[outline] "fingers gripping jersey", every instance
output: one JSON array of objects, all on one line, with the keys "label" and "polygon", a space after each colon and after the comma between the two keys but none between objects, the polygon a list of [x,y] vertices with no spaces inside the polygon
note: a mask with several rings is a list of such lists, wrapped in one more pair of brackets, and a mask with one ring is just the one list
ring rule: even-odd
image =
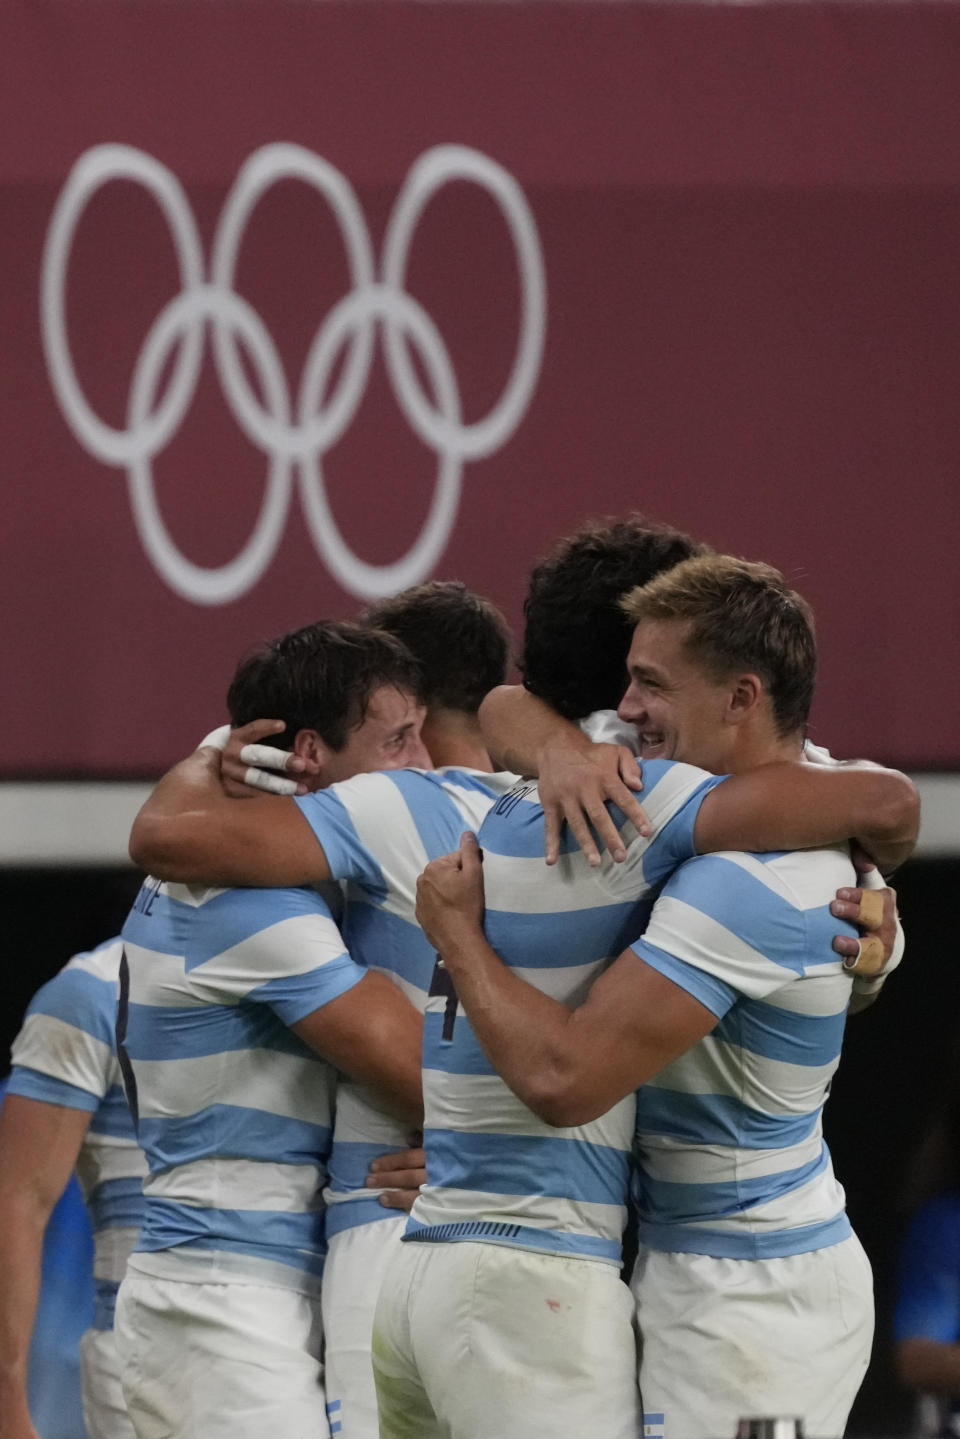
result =
[{"label": "fingers gripping jersey", "polygon": [[[516,776],[451,768],[430,772],[404,770],[361,775],[296,800],[320,843],[334,878],[348,881],[343,933],[355,961],[387,975],[421,1013],[425,1009],[437,957],[415,921],[416,881],[429,860],[457,849],[463,830],[477,830],[496,799],[516,783]],[[379,1190],[365,1188],[364,1181],[373,1157],[408,1147],[408,1128],[388,1112],[370,1090],[341,1077],[338,1081],[335,1125],[326,1196],[328,1236],[364,1223],[392,1220],[397,1213],[378,1204]]]},{"label": "fingers gripping jersey", "polygon": [[93,1328],[112,1329],[116,1294],[143,1218],[142,1182],[147,1164],[139,1146],[123,1092],[114,1043],[117,989],[122,943],[114,938],[91,952],[77,955],[34,996],[12,1048],[13,1071],[6,1092],[50,1104],[90,1112],[91,1120],[77,1159],[77,1174],[90,1215],[94,1238],[94,1273],[96,1299]]},{"label": "fingers gripping jersey", "polygon": [[147,880],[122,931],[130,977],[124,1045],[139,1112],[138,1133],[149,1163],[144,1228],[136,1252],[142,1254],[175,1249],[211,1275],[241,1274],[294,1286],[320,1276],[324,1254],[322,1193],[330,1142],[332,1069],[288,1028],[359,983],[364,971],[351,960],[323,899],[310,889],[204,889]]},{"label": "fingers gripping jersey", "polygon": [[852,981],[830,943],[837,931],[855,932],[830,914],[829,903],[838,887],[855,882],[846,846],[835,849],[761,855],[726,853],[692,858],[667,882],[636,952],[645,961],[695,997],[718,1018],[717,1028],[640,1090],[637,1111],[637,1193],[641,1241],[653,1249],[701,1253],[720,1258],[761,1259],[798,1254],[837,1243],[852,1233],[822,1133],[822,1109],[839,1059]]},{"label": "fingers gripping jersey", "polygon": [[[424,1041],[425,1138],[429,1184],[415,1202],[406,1239],[435,1242],[478,1240],[619,1263],[635,1108],[632,1095],[591,1124],[559,1130],[536,1118],[494,1071],[455,999],[439,994],[427,1007]],[[507,965],[528,983],[573,1007],[581,1003],[595,978],[644,928],[654,887],[693,853],[693,827],[702,799],[721,779],[689,766],[658,761],[643,765],[643,803],[654,830],[652,839],[641,838],[620,812],[612,811],[628,852],[625,863],[617,865],[606,854],[599,869],[591,869],[572,837],[565,838],[559,863],[548,869],[544,863],[544,817],[535,783],[523,782],[498,801],[479,831],[484,857],[487,938]]]}]

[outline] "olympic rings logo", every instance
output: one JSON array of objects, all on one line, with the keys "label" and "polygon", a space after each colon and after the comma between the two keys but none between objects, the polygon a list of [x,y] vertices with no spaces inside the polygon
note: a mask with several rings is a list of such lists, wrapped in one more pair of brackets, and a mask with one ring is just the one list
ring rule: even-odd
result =
[{"label": "olympic rings logo", "polygon": [[[490,455],[506,443],[523,418],[539,376],[546,324],[546,284],[536,221],[519,184],[498,164],[478,151],[457,145],[436,146],[419,157],[406,177],[387,224],[379,268],[359,200],[346,178],[323,158],[296,144],[269,144],[251,154],[236,177],[218,221],[207,278],[202,244],[188,197],[176,176],[151,156],[127,145],[107,144],[93,147],[76,163],[55,205],[43,256],[41,311],[43,342],[52,384],[67,422],[84,448],[107,465],[126,469],[136,529],[153,565],[177,594],[199,605],[230,603],[255,586],[272,560],[286,520],[295,472],[310,535],[321,558],[343,588],[364,599],[390,594],[428,577],[446,544],[456,517],[464,461]],[[181,289],[159,314],[145,337],[131,377],[125,428],[111,427],[92,410],[76,375],[66,327],[65,290],[72,244],[80,218],[96,191],[117,178],[138,183],[154,197],[168,225],[178,261]],[[501,210],[513,243],[521,284],[521,320],[512,368],[497,401],[483,418],[468,424],[462,418],[459,388],[447,347],[432,317],[405,289],[407,260],[415,229],[430,198],[452,180],[469,180],[487,191]],[[209,328],[220,385],[239,427],[269,461],[264,498],[251,535],[235,558],[218,568],[196,565],[180,551],[165,524],[154,489],[152,464],[182,423],[195,393]],[[258,313],[233,288],[240,243],[251,212],[271,185],[290,177],[312,186],[330,203],[345,247],[352,288],[321,321],[309,349],[294,404],[275,343]],[[378,331],[395,397],[414,431],[437,454],[437,476],[429,511],[416,541],[403,558],[385,565],[369,564],[353,552],[336,526],[327,498],[321,461],[353,421],[367,384]],[[436,397],[427,395],[411,359],[416,350]],[[242,355],[252,364],[261,392],[258,396],[245,374]],[[324,399],[340,352],[345,356],[338,381]],[[174,352],[169,381],[160,400],[157,389]]]}]

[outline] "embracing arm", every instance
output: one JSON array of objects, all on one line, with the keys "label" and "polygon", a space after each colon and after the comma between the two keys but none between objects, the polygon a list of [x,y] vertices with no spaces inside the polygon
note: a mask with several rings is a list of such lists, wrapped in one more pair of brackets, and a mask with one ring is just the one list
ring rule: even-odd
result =
[{"label": "embracing arm", "polygon": [[546,863],[555,864],[558,858],[562,825],[566,823],[592,866],[601,863],[595,834],[618,863],[626,857],[623,841],[606,807],[607,802],[615,803],[641,834],[650,834],[649,824],[635,792],[643,788],[634,753],[623,745],[593,742],[578,725],[558,715],[551,707],[519,685],[495,687],[483,700],[479,714],[484,740],[494,763],[517,774],[538,777],[540,798],[544,809]]},{"label": "embracing arm", "polygon": [[367,973],[356,985],[291,1026],[301,1039],[354,1081],[372,1087],[395,1114],[418,1125],[422,1122],[421,1057],[422,1017],[391,980],[378,973]]},{"label": "embracing arm", "polygon": [[[914,849],[919,821],[919,800],[914,785],[905,775],[862,761],[831,765],[778,762],[737,777],[712,791],[703,802],[696,824],[695,841],[699,852],[733,849],[755,851],[822,846],[856,838],[886,874],[904,861]],[[590,824],[616,859],[624,858],[623,844],[604,807],[605,800],[617,804],[639,828],[644,818],[635,794],[637,762],[625,747],[594,743],[576,726],[519,686],[502,686],[488,694],[480,710],[484,737],[492,756],[518,773],[540,776],[540,798],[545,810],[547,862],[556,860],[560,827],[565,821],[588,858],[599,860]]]},{"label": "embracing arm", "polygon": [[819,847],[855,838],[886,874],[907,859],[915,846],[919,822],[919,799],[914,785],[905,775],[864,762],[827,766],[793,762],[776,762],[736,776],[710,791],[701,805],[693,832],[698,853],[722,850],[762,851]]},{"label": "embracing arm", "polygon": [[[219,750],[203,746],[164,775],[138,814],[131,833],[130,854],[135,863],[157,877],[187,883],[227,886],[250,884],[282,886],[300,885],[327,879],[331,874],[323,851],[293,799],[259,795],[242,801],[228,798],[221,784]],[[263,734],[264,721],[246,728]]]},{"label": "embracing arm", "polygon": [[482,869],[475,836],[464,835],[459,853],[431,862],[419,881],[417,917],[450,972],[473,1029],[493,1066],[523,1103],[548,1123],[563,1127],[583,1124],[601,1115],[691,1047],[716,1026],[716,1017],[697,1000],[627,949],[593,985],[584,1003],[574,1011],[513,975],[487,942],[482,930],[483,902]]},{"label": "embracing arm", "polygon": [[44,1232],[53,1209],[69,1180],[91,1117],[86,1110],[71,1109],[16,1095],[7,1095],[0,1112],[0,1250],[0,1436],[4,1439],[38,1439],[27,1406],[27,1362],[39,1293]]}]

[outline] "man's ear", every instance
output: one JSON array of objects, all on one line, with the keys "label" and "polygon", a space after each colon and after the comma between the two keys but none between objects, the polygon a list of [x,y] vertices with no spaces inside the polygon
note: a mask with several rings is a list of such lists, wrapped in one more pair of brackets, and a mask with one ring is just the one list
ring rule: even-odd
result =
[{"label": "man's ear", "polygon": [[746,673],[736,677],[730,687],[727,704],[727,722],[731,724],[741,724],[755,715],[765,696],[764,686],[758,675],[751,673]]},{"label": "man's ear", "polygon": [[295,735],[291,751],[301,757],[308,760],[322,768],[328,762],[331,752],[317,731],[310,729],[301,729]]}]

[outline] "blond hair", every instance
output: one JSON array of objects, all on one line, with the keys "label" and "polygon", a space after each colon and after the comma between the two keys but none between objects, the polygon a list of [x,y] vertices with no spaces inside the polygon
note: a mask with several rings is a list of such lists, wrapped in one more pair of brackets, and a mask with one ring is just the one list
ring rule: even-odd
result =
[{"label": "blond hair", "polygon": [[816,670],[816,645],[812,612],[804,599],[789,587],[781,574],[770,566],[725,555],[708,555],[688,559],[627,594],[620,604],[634,625],[646,619],[689,622],[685,648],[718,680],[738,671],[757,673],[769,695],[778,732],[787,736],[805,728],[813,695]]}]

